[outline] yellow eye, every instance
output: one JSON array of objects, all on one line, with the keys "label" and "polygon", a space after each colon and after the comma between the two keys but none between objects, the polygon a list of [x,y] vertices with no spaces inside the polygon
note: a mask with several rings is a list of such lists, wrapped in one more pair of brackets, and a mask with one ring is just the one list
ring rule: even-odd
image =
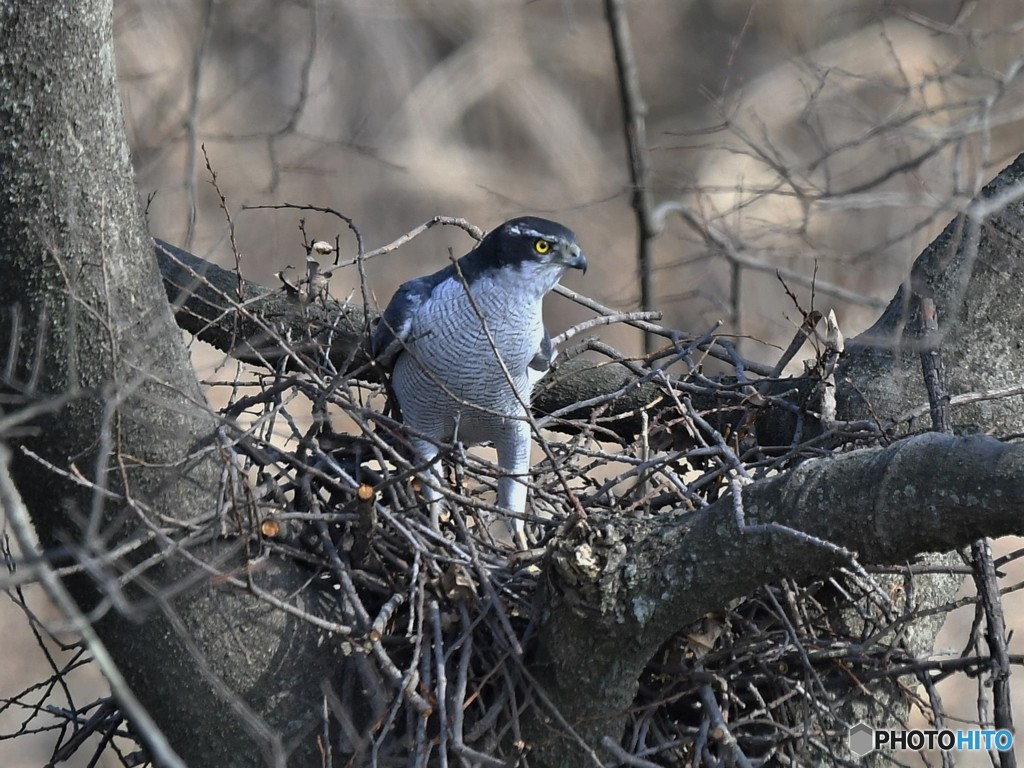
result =
[{"label": "yellow eye", "polygon": [[543,239],[539,239],[534,242],[534,249],[536,253],[541,254],[545,254],[549,252],[551,248],[551,243],[548,241]]}]

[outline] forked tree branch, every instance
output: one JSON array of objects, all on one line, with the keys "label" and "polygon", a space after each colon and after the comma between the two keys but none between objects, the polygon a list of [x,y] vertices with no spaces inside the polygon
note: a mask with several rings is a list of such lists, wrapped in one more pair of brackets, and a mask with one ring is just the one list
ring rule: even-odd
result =
[{"label": "forked tree branch", "polygon": [[[821,577],[850,563],[901,564],[924,552],[953,550],[981,537],[1024,534],[1024,447],[981,436],[961,438],[927,432],[882,449],[863,450],[806,463],[783,475],[744,487],[739,499],[730,494],[701,511],[642,519],[596,520],[583,522],[557,542],[551,554],[545,603],[550,618],[542,626],[534,671],[565,718],[588,744],[599,744],[605,734],[616,738],[644,667],[667,638],[702,616],[779,579]],[[566,735],[556,736],[540,723],[534,723],[533,742],[543,765],[591,765]]]},{"label": "forked tree branch", "polygon": [[[303,751],[292,759],[308,765],[322,757],[309,735],[322,708],[321,683],[329,676],[356,678],[351,645],[300,616],[339,611],[334,590],[311,590],[309,572],[287,557],[247,558],[238,543],[215,538],[182,548],[155,520],[182,531],[222,509],[249,512],[245,499],[229,505],[218,491],[245,490],[220,480],[228,471],[206,439],[221,424],[201,405],[202,395],[159,292],[135,195],[120,115],[110,51],[110,3],[62,3],[59,13],[20,13],[5,28],[1,78],[12,85],[8,125],[35,143],[6,142],[0,149],[0,177],[11,204],[0,209],[1,258],[11,278],[0,289],[1,303],[36,321],[45,309],[62,324],[46,336],[40,391],[84,393],[70,406],[45,418],[25,445],[49,463],[16,453],[11,473],[46,546],[75,545],[82,554],[143,539],[153,544],[134,559],[112,562],[106,583],[77,582],[77,596],[88,609],[109,595],[131,597],[131,616],[109,611],[97,628],[127,680],[176,749],[189,764],[250,765],[265,760],[281,765],[293,743]],[[641,671],[661,641],[693,619],[770,580],[827,573],[856,554],[866,562],[901,562],[920,551],[957,546],[983,536],[1024,532],[1024,448],[987,438],[922,435],[891,446],[781,468],[784,475],[744,487],[704,508],[643,518],[574,518],[551,543],[546,591],[532,606],[539,635],[529,666],[566,722],[593,748],[620,729]],[[876,330],[881,332],[847,359],[848,413],[881,420],[914,404],[912,390],[898,382],[917,366],[909,326],[914,291],[933,288],[953,368],[952,393],[1005,385],[1024,369],[1015,341],[1024,322],[1020,303],[1006,299],[1005,284],[1020,283],[1020,205],[1010,202],[946,232]],[[326,306],[308,296],[239,283],[236,273],[212,271],[189,255],[162,244],[157,250],[180,324],[235,355],[269,366],[323,367],[323,349],[333,370],[348,373],[365,364],[366,317],[359,308]],[[536,718],[526,736],[534,765],[573,766],[591,755]],[[596,369],[616,376],[578,378],[647,407],[664,390],[633,383],[628,360]],[[72,470],[94,478],[107,491],[132,496],[137,505],[125,508],[73,481]],[[11,327],[0,325],[1,346],[30,356],[36,349],[6,337]],[[416,683],[398,673],[391,680],[423,701]],[[1020,161],[1002,179],[1004,187],[1023,175]],[[1006,430],[1020,432],[1019,416],[1007,410]],[[135,577],[142,565],[146,576],[123,589],[117,577]],[[566,390],[562,408],[579,401],[580,393]],[[65,483],[54,482],[53,466],[63,466]],[[427,745],[426,718],[416,718]]]}]

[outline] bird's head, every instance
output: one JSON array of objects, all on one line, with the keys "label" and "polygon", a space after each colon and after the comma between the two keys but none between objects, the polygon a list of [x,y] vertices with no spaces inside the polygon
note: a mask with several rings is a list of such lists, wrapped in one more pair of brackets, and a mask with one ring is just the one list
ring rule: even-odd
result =
[{"label": "bird's head", "polygon": [[567,269],[578,269],[585,272],[587,268],[587,260],[581,249],[575,234],[564,226],[552,221],[536,217],[520,217],[506,222],[488,233],[472,254],[478,266],[484,270],[491,269],[513,268],[525,275],[542,273],[552,273],[555,280]]}]

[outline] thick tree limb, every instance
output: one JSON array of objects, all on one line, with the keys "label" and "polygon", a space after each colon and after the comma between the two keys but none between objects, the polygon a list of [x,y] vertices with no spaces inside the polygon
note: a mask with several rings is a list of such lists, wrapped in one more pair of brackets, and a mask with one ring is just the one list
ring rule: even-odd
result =
[{"label": "thick tree limb", "polygon": [[[827,459],[810,461],[784,475],[745,487],[742,492],[743,523],[738,522],[732,495],[701,511],[642,520],[588,520],[563,538],[552,552],[546,601],[550,618],[543,626],[534,671],[564,716],[590,744],[599,744],[602,735],[615,735],[635,693],[637,679],[654,653],[674,632],[712,611],[777,579],[824,576],[846,561],[839,548],[855,553],[862,563],[900,564],[923,552],[956,548],[981,537],[1024,533],[1024,446],[1006,444],[984,436],[960,438],[928,433],[880,449],[862,450]],[[535,723],[534,748],[543,765],[589,765],[575,744]]]}]

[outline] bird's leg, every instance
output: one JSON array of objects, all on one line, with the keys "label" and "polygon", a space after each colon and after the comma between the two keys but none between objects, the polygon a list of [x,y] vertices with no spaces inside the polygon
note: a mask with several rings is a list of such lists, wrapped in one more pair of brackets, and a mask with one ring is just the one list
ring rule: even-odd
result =
[{"label": "bird's leg", "polygon": [[503,427],[495,443],[498,464],[503,473],[498,480],[498,505],[515,515],[512,520],[512,531],[518,546],[522,549],[528,548],[525,536],[525,522],[522,516],[526,511],[527,483],[530,466],[530,425],[527,421],[510,419]]},{"label": "bird's leg", "polygon": [[428,466],[419,476],[424,496],[427,502],[431,527],[435,531],[440,532],[439,525],[443,502],[442,486],[443,480],[440,452],[438,446],[430,441],[413,437],[411,441],[416,457],[421,460],[427,462]]}]

